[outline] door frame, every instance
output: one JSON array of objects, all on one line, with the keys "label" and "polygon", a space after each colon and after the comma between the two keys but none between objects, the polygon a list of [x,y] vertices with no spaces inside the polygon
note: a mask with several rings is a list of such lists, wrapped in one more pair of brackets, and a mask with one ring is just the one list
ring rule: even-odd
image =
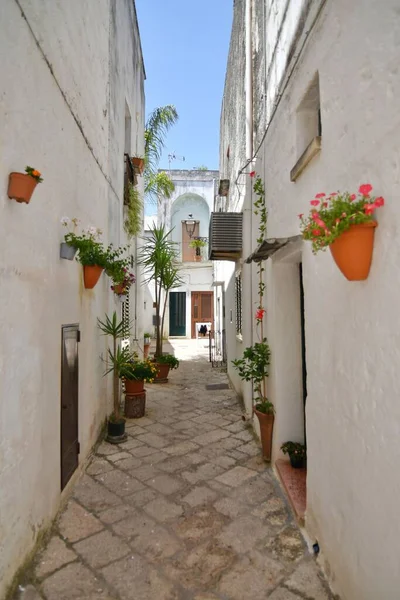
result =
[{"label": "door frame", "polygon": [[202,323],[207,320],[201,318],[201,315],[196,317],[194,315],[194,308],[195,294],[200,296],[204,295],[211,296],[211,315],[209,320],[206,321],[212,323],[211,324],[211,328],[213,328],[214,322],[214,292],[206,290],[200,291],[195,290],[191,292],[191,338],[196,340],[196,328],[198,323]]}]

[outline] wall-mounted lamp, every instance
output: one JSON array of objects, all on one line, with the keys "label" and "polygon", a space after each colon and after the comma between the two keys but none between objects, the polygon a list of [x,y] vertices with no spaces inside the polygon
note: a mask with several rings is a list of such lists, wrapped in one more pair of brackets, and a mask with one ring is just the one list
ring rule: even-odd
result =
[{"label": "wall-mounted lamp", "polygon": [[188,233],[190,239],[193,235],[195,231],[196,225],[196,221],[192,219],[184,220],[186,232]]}]

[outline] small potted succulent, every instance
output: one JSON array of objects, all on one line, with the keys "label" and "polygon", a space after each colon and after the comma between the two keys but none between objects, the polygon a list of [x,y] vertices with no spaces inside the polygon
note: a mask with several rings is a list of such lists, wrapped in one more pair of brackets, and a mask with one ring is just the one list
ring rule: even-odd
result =
[{"label": "small potted succulent", "polygon": [[91,226],[78,235],[75,231],[68,232],[64,237],[65,243],[75,249],[78,253],[76,260],[80,262],[83,266],[84,284],[86,289],[92,289],[97,283],[103,271],[109,263],[108,251],[99,240],[101,234],[101,230],[95,227]]},{"label": "small potted succulent", "polygon": [[156,365],[158,373],[154,381],[156,383],[166,383],[168,380],[168,375],[170,370],[177,369],[179,366],[179,361],[174,355],[170,354],[163,354],[158,356],[153,359]]},{"label": "small potted succulent", "polygon": [[291,466],[294,468],[302,468],[305,466],[306,454],[306,449],[304,445],[300,443],[290,441],[282,444],[281,449],[284,454],[288,454],[290,459]]},{"label": "small potted succulent", "polygon": [[20,203],[25,203],[29,204],[32,194],[36,187],[37,183],[41,183],[43,180],[39,171],[29,166],[25,167],[25,173],[11,172],[9,176],[8,197],[15,200]]},{"label": "small potted succulent", "polygon": [[351,281],[358,281],[367,279],[372,261],[375,229],[377,225],[374,215],[376,209],[384,206],[384,198],[371,196],[372,186],[368,184],[364,184],[359,187],[358,194],[346,192],[331,193],[328,197],[325,193],[318,193],[315,198],[310,201],[311,209],[307,218],[302,214],[298,214],[301,224],[301,231],[304,239],[312,242],[312,250],[314,254],[329,247],[336,264],[347,279]]},{"label": "small potted succulent", "polygon": [[201,261],[202,256],[201,253],[201,249],[205,247],[208,243],[204,240],[199,238],[195,238],[189,243],[189,247],[193,248],[195,249],[195,253],[194,257],[195,261]]}]

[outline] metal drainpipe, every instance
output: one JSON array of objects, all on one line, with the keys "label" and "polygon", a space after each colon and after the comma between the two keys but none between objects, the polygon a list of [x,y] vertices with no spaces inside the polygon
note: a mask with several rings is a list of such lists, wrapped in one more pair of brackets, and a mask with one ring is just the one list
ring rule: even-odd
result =
[{"label": "metal drainpipe", "polygon": [[[245,25],[245,46],[246,50],[245,79],[246,117],[246,160],[252,159],[253,153],[253,88],[252,65],[252,0],[246,0]],[[249,242],[250,254],[252,251],[253,218],[252,195],[252,190],[250,190],[250,238]],[[253,265],[252,262],[249,266],[250,273],[249,275],[250,281],[250,293],[251,315],[253,312]],[[251,346],[254,342],[253,321],[251,317],[251,325],[250,332]],[[252,171],[252,162],[248,166]]]},{"label": "metal drainpipe", "polygon": [[[135,324],[134,326],[135,336],[135,340],[138,341],[137,330],[137,314],[138,292],[138,286],[136,282],[135,287],[135,309],[134,320]],[[136,277],[138,274],[138,259],[137,261],[138,251],[137,236],[135,236],[135,267]]]}]

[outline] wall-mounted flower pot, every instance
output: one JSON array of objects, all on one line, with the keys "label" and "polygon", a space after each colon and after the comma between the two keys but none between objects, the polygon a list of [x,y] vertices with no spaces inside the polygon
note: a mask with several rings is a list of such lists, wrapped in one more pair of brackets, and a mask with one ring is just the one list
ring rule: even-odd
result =
[{"label": "wall-mounted flower pot", "polygon": [[78,250],[74,247],[64,242],[60,244],[60,258],[68,260],[73,260],[77,251]]},{"label": "wall-mounted flower pot", "polygon": [[98,281],[103,271],[103,267],[96,265],[84,265],[83,268],[84,284],[86,289],[90,289],[94,288]]},{"label": "wall-mounted flower pot", "polygon": [[372,260],[375,228],[378,224],[374,221],[366,223],[353,225],[346,231],[342,234],[329,246],[333,257],[336,264],[345,277],[351,281],[359,281],[367,279],[369,273]]},{"label": "wall-mounted flower pot", "polygon": [[130,380],[126,379],[124,380],[125,386],[125,390],[126,394],[134,394],[143,392],[144,388],[144,380]]},{"label": "wall-mounted flower pot", "polygon": [[141,174],[143,173],[144,167],[144,160],[143,158],[135,157],[131,157],[132,163],[136,171],[137,171]]},{"label": "wall-mounted flower pot", "polygon": [[9,174],[8,196],[10,199],[14,199],[20,203],[25,203],[29,204],[32,195],[35,188],[37,184],[37,180],[33,177],[27,174],[15,172]]},{"label": "wall-mounted flower pot", "polygon": [[262,447],[262,451],[264,460],[270,462],[271,460],[272,437],[273,433],[274,415],[272,414],[267,414],[260,412],[254,407],[254,411],[259,421],[260,427],[260,431]]}]

